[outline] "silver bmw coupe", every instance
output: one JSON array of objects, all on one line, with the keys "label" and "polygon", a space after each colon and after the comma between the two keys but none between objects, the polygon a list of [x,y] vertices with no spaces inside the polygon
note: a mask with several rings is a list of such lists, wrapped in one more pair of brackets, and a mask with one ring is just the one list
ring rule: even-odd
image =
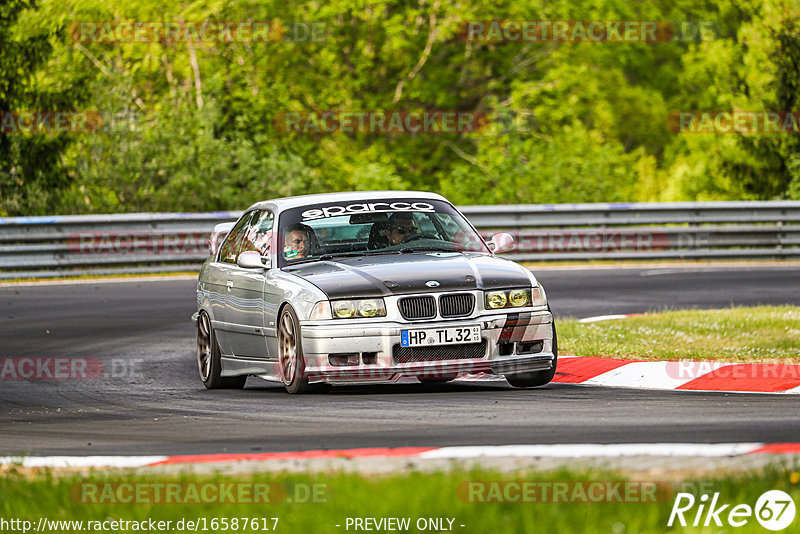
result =
[{"label": "silver bmw coupe", "polygon": [[342,384],[387,383],[410,377],[423,381],[450,381],[461,375],[502,375],[514,387],[537,387],[552,381],[557,365],[557,333],[544,291],[530,270],[496,255],[514,247],[511,235],[499,232],[487,244],[462,214],[442,196],[426,192],[384,191],[309,195],[264,201],[251,205],[236,222],[217,225],[212,236],[212,254],[202,266],[197,283],[197,312],[191,317],[197,328],[197,359],[202,382],[208,389],[244,387],[248,375],[283,383],[288,393],[299,394]]}]

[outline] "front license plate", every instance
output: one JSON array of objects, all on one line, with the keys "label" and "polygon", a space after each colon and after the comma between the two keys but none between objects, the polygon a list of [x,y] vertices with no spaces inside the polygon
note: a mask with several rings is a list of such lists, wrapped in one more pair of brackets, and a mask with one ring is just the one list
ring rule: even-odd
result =
[{"label": "front license plate", "polygon": [[428,329],[401,330],[401,347],[413,347],[456,344],[476,343],[481,341],[481,332],[480,325],[468,325],[464,326]]}]

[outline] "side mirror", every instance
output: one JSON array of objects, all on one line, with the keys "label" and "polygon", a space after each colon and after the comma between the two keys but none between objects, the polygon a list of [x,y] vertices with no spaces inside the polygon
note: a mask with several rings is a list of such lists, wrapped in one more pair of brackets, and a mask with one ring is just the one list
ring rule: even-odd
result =
[{"label": "side mirror", "polygon": [[268,256],[262,257],[257,251],[246,251],[239,254],[237,260],[237,265],[242,268],[249,269],[269,269],[272,265]]},{"label": "side mirror", "polygon": [[512,235],[508,233],[498,233],[493,236],[489,242],[488,245],[491,251],[496,254],[507,252],[513,250],[515,243],[515,241]]}]

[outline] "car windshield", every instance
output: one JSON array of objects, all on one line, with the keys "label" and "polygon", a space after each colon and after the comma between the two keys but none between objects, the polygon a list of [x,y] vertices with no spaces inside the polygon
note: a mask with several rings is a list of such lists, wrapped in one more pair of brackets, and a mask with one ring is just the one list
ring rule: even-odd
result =
[{"label": "car windshield", "polygon": [[282,239],[279,256],[282,264],[286,265],[306,260],[328,259],[327,257],[435,251],[444,252],[472,252],[489,253],[488,248],[465,219],[447,202],[425,199],[387,199],[310,205],[285,211],[280,215],[279,234]]}]

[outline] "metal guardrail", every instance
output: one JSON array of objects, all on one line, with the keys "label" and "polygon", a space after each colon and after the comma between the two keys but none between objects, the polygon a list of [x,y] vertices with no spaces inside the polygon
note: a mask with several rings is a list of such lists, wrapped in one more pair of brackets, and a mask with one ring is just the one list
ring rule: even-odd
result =
[{"label": "metal guardrail", "polygon": [[[688,259],[779,258],[800,257],[800,201],[747,201],[743,202],[715,202],[467,206],[459,208],[486,238],[499,231],[509,231],[516,239],[515,249],[505,255],[511,259],[529,261],[616,259]],[[55,276],[80,273],[92,274],[181,271],[194,271],[208,255],[208,237],[215,223],[236,220],[241,212],[155,213],[104,215],[0,218],[0,279]]]}]

